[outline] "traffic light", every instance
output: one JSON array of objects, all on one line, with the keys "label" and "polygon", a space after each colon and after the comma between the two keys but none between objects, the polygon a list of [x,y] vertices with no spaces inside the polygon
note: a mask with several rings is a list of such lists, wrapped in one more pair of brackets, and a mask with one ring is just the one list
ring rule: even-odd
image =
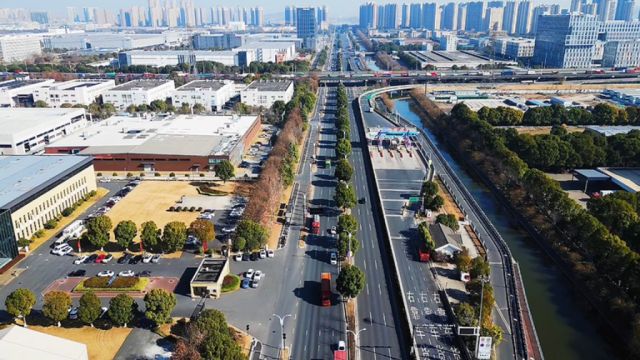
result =
[{"label": "traffic light", "polygon": [[246,326],[246,331],[248,332],[250,328],[250,326],[248,323]]},{"label": "traffic light", "polygon": [[284,333],[282,334],[283,340],[286,340],[286,333]]}]

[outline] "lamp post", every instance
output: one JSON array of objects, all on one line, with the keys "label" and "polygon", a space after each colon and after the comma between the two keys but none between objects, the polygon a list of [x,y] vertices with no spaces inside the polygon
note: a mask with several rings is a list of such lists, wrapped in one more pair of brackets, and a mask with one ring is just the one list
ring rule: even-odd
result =
[{"label": "lamp post", "polygon": [[474,356],[477,356],[478,351],[480,332],[481,327],[482,329],[482,315],[483,299],[483,295],[484,291],[483,291],[485,280],[484,276],[480,276],[481,286],[481,298],[480,305],[478,331],[476,335],[475,352]]},{"label": "lamp post", "polygon": [[281,346],[280,350],[283,351],[284,351],[285,346],[284,339],[285,335],[284,334],[284,320],[288,317],[292,316],[291,314],[287,314],[283,316],[281,316],[277,314],[273,314],[273,316],[277,317],[279,320],[279,321],[281,328]]},{"label": "lamp post", "polygon": [[[365,328],[361,328],[363,329],[360,329],[356,332],[355,332],[351,330],[345,330],[349,333],[353,334],[354,336],[354,345],[356,349],[357,352],[359,351],[358,342],[358,338],[360,333],[363,331],[368,330]],[[357,355],[356,353],[356,360],[359,359],[358,353]]]},{"label": "lamp post", "polygon": [[352,254],[351,249],[351,232],[348,232],[348,248],[347,257],[349,261],[350,262]]}]

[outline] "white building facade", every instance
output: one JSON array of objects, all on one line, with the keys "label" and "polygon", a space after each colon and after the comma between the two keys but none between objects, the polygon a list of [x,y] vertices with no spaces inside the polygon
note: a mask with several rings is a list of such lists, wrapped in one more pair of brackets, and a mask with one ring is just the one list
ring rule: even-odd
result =
[{"label": "white building facade", "polygon": [[227,80],[223,81],[216,81],[196,80],[177,88],[172,97],[172,103],[176,108],[180,107],[184,104],[187,104],[191,107],[197,104],[201,104],[210,111],[220,111],[227,102],[234,96],[235,88],[232,81]]},{"label": "white building facade", "polygon": [[88,105],[94,102],[100,96],[110,89],[114,88],[116,85],[114,80],[88,80],[78,79],[60,83],[54,83],[48,86],[40,87],[34,90],[34,101],[45,101],[50,107],[59,107],[63,104],[80,105]]},{"label": "white building facade", "polygon": [[42,49],[39,37],[31,36],[4,36],[0,38],[0,63],[6,63],[18,62],[30,59],[32,57],[41,55]]},{"label": "white building facade", "polygon": [[114,105],[118,110],[124,110],[131,105],[140,105],[144,104],[148,105],[155,100],[165,100],[173,95],[175,88],[174,80],[135,80],[123,84],[109,90],[103,95],[103,101]]},{"label": "white building facade", "polygon": [[241,92],[241,102],[247,105],[255,107],[261,107],[268,108],[272,106],[274,102],[280,100],[285,102],[285,103],[292,99],[294,91],[294,86],[293,81],[286,80],[284,81],[254,81]]}]

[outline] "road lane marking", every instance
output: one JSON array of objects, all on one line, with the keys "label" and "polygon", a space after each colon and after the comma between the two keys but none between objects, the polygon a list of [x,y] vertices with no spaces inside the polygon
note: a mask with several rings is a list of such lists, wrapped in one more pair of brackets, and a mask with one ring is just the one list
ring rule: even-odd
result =
[{"label": "road lane marking", "polygon": [[379,293],[380,297],[382,295],[381,288],[380,284],[378,284]]},{"label": "road lane marking", "polygon": [[376,270],[378,270],[377,259],[374,259],[374,263]]}]

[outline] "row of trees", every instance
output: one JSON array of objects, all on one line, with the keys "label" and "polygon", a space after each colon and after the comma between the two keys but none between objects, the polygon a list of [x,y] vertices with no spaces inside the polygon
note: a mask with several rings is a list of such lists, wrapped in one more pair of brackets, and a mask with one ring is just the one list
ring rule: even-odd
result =
[{"label": "row of trees", "polygon": [[444,205],[444,199],[438,194],[439,190],[439,186],[433,181],[427,181],[429,180],[423,182],[421,190],[421,195],[423,198],[423,207],[428,210],[437,211]]},{"label": "row of trees", "polygon": [[639,193],[632,193],[620,191],[607,196],[591,198],[587,203],[587,207],[590,213],[606,226],[610,231],[624,239],[628,245],[636,252],[640,251],[640,197]]},{"label": "row of trees", "polygon": [[518,125],[529,126],[574,125],[640,125],[640,107],[629,106],[624,108],[618,108],[606,103],[600,103],[588,109],[573,107],[567,108],[561,105],[557,105],[538,107],[528,109],[524,114],[520,111],[512,108],[502,107],[493,108],[483,107],[478,112],[479,119],[496,126],[514,126]]},{"label": "row of trees", "polygon": [[[174,252],[183,248],[186,242],[189,233],[195,236],[204,243],[215,239],[215,232],[214,225],[209,221],[201,219],[197,219],[190,224],[189,228],[182,222],[176,221],[167,223],[161,231],[153,221],[148,221],[143,223],[140,229],[140,236],[141,246],[150,251],[168,253]],[[135,223],[130,220],[122,220],[113,228],[111,218],[105,215],[100,215],[87,220],[86,225],[87,230],[83,235],[80,241],[86,241],[95,246],[102,249],[110,242],[110,233],[112,229],[117,244],[124,249],[128,249],[133,245],[133,241],[138,235],[138,229]]]},{"label": "row of trees", "polygon": [[[470,162],[511,205],[515,216],[521,216],[528,225],[529,230],[537,233],[541,242],[555,254],[554,258],[569,273],[582,291],[582,295],[590,299],[622,340],[630,357],[640,357],[640,312],[638,306],[640,298],[640,256],[629,248],[617,235],[613,234],[596,218],[569,198],[556,181],[552,180],[539,170],[530,168],[518,155],[507,147],[503,138],[485,121],[480,120],[477,114],[463,104],[457,104],[452,110],[450,116],[438,116],[427,107],[419,107],[423,112],[423,118],[430,127],[464,159]],[[414,91],[412,95],[419,104],[430,102],[424,95]]]},{"label": "row of trees", "polygon": [[[251,197],[244,213],[244,218],[264,230],[273,220],[275,210],[280,202],[283,190],[292,183],[296,172],[295,168],[299,155],[299,148],[307,125],[306,116],[314,109],[318,84],[317,79],[307,78],[296,82],[294,97],[283,108],[274,111],[280,111],[286,119],[269,157],[266,161],[259,178],[252,188]],[[258,242],[245,238],[245,246],[241,246],[242,242],[236,231],[234,246],[237,250],[255,249],[254,245]]]},{"label": "row of trees", "polygon": [[376,60],[380,63],[385,70],[397,71],[400,70],[406,70],[406,68],[401,65],[390,55],[386,52],[382,51],[376,51],[375,56]]},{"label": "row of trees", "polygon": [[[144,296],[145,309],[144,316],[158,325],[171,322],[171,314],[176,305],[176,298],[174,294],[162,289],[152,289]],[[60,327],[63,320],[67,319],[72,303],[69,293],[61,291],[52,291],[45,294],[42,310],[42,314]],[[110,300],[107,313],[112,322],[116,325],[125,327],[134,320],[138,312],[138,305],[132,297],[126,294],[119,294]],[[16,318],[21,318],[27,327],[27,316],[29,316],[36,302],[36,296],[31,290],[24,288],[19,288],[7,296],[5,300],[5,305],[8,313]],[[103,312],[100,300],[91,290],[83,294],[79,301],[78,318],[84,323],[91,326],[99,319]]]},{"label": "row of trees", "polygon": [[554,172],[584,167],[614,166],[635,167],[640,166],[640,131],[635,130],[625,134],[618,134],[607,137],[590,132],[578,132],[568,133],[563,126],[554,126],[550,134],[537,135],[525,134],[518,134],[515,129],[501,129],[496,132],[504,143],[531,167]]}]

